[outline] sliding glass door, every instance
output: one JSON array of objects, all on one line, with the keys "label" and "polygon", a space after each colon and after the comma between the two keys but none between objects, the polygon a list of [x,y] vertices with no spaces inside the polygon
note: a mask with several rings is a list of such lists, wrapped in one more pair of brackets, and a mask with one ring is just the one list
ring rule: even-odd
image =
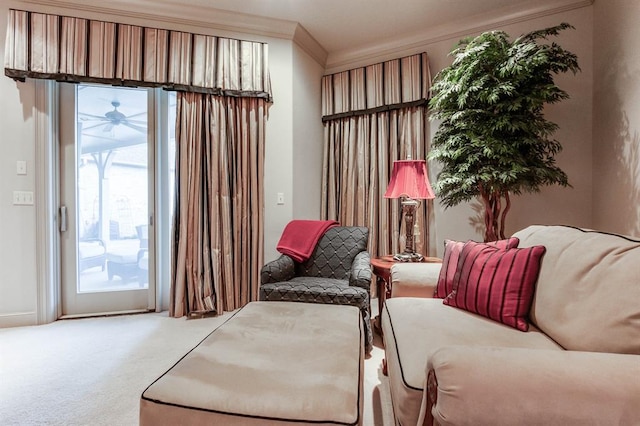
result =
[{"label": "sliding glass door", "polygon": [[60,99],[60,176],[61,288],[63,314],[67,316],[154,309],[154,284],[150,279],[155,257],[153,241],[154,191],[155,100],[153,90],[81,84],[77,85],[61,84]]}]

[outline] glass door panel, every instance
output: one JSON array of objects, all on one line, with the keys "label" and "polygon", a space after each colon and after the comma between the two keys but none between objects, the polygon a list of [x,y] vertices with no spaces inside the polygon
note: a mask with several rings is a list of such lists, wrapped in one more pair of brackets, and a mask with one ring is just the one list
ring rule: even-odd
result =
[{"label": "glass door panel", "polygon": [[150,306],[147,290],[149,286],[149,219],[152,206],[149,181],[154,167],[149,167],[150,143],[153,139],[153,126],[149,125],[149,109],[151,90],[80,84],[70,87],[64,83],[61,92],[61,199],[66,210],[67,230],[61,235],[62,257],[63,314],[69,315],[146,309]]}]

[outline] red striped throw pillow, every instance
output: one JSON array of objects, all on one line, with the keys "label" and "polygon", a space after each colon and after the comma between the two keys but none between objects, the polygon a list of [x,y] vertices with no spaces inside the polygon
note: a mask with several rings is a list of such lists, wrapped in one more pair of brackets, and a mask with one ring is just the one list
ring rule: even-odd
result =
[{"label": "red striped throw pillow", "polygon": [[[446,298],[453,290],[453,282],[459,259],[460,253],[465,243],[456,241],[445,240],[445,247],[442,266],[434,295],[435,298]],[[519,243],[519,238],[513,237],[508,239],[491,242],[485,244],[499,248],[504,249],[517,247]]]},{"label": "red striped throw pillow", "polygon": [[454,281],[454,291],[444,300],[444,304],[467,310],[497,321],[522,331],[527,331],[529,324],[527,320],[533,297],[541,260],[546,250],[545,246],[537,246],[522,248],[501,249],[484,244],[467,241],[462,248]]}]

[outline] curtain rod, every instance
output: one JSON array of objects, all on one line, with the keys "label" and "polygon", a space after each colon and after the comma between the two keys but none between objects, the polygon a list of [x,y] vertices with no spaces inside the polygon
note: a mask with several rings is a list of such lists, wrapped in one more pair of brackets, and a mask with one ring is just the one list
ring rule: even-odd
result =
[{"label": "curtain rod", "polygon": [[398,103],[389,105],[385,105],[378,107],[346,112],[323,116],[321,121],[324,123],[329,121],[352,117],[372,114],[414,107],[425,106],[429,103],[429,99],[420,99],[415,101]]}]

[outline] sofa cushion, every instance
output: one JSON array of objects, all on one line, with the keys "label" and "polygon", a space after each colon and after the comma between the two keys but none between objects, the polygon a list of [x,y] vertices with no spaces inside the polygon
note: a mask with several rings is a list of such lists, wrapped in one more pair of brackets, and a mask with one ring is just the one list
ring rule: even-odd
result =
[{"label": "sofa cushion", "polygon": [[[509,426],[517,425],[578,426],[640,425],[640,381],[632,379],[640,376],[640,362],[635,355],[575,351],[535,350],[520,348],[451,346],[442,348],[432,354],[426,367],[426,371],[432,370],[432,377],[437,379],[437,385],[429,384],[431,402],[437,399],[436,406],[429,410],[438,425],[476,425]],[[426,417],[429,404],[425,401],[421,413],[421,420]],[[419,421],[419,425],[430,424]]]},{"label": "sofa cushion", "polygon": [[528,316],[539,270],[540,261],[545,252],[545,246],[537,246],[519,249],[515,248],[503,250],[491,245],[472,242],[466,242],[461,252],[454,280],[454,290],[444,300],[444,304],[474,312],[523,331],[528,331]]},{"label": "sofa cushion", "polygon": [[442,347],[454,345],[475,346],[491,346],[550,349],[561,351],[561,347],[533,326],[525,333],[470,312],[444,305],[441,299],[400,297],[387,299],[381,316],[386,359],[388,367],[389,383],[395,415],[401,425],[416,425],[419,415],[425,379],[425,370],[426,364],[432,353]]},{"label": "sofa cushion", "polygon": [[[449,240],[445,240],[445,246],[442,265],[435,292],[434,297],[439,298],[446,298],[453,290],[453,282],[458,263],[460,253],[465,243],[463,242]],[[513,248],[518,247],[519,239],[511,237],[513,238],[486,243],[486,244],[500,248]]]},{"label": "sofa cushion", "polygon": [[529,317],[538,327],[566,349],[590,351],[640,354],[640,262],[640,240],[623,236],[563,226],[531,226],[514,234],[520,241],[520,247],[543,245],[548,249],[542,262],[536,290]]}]

